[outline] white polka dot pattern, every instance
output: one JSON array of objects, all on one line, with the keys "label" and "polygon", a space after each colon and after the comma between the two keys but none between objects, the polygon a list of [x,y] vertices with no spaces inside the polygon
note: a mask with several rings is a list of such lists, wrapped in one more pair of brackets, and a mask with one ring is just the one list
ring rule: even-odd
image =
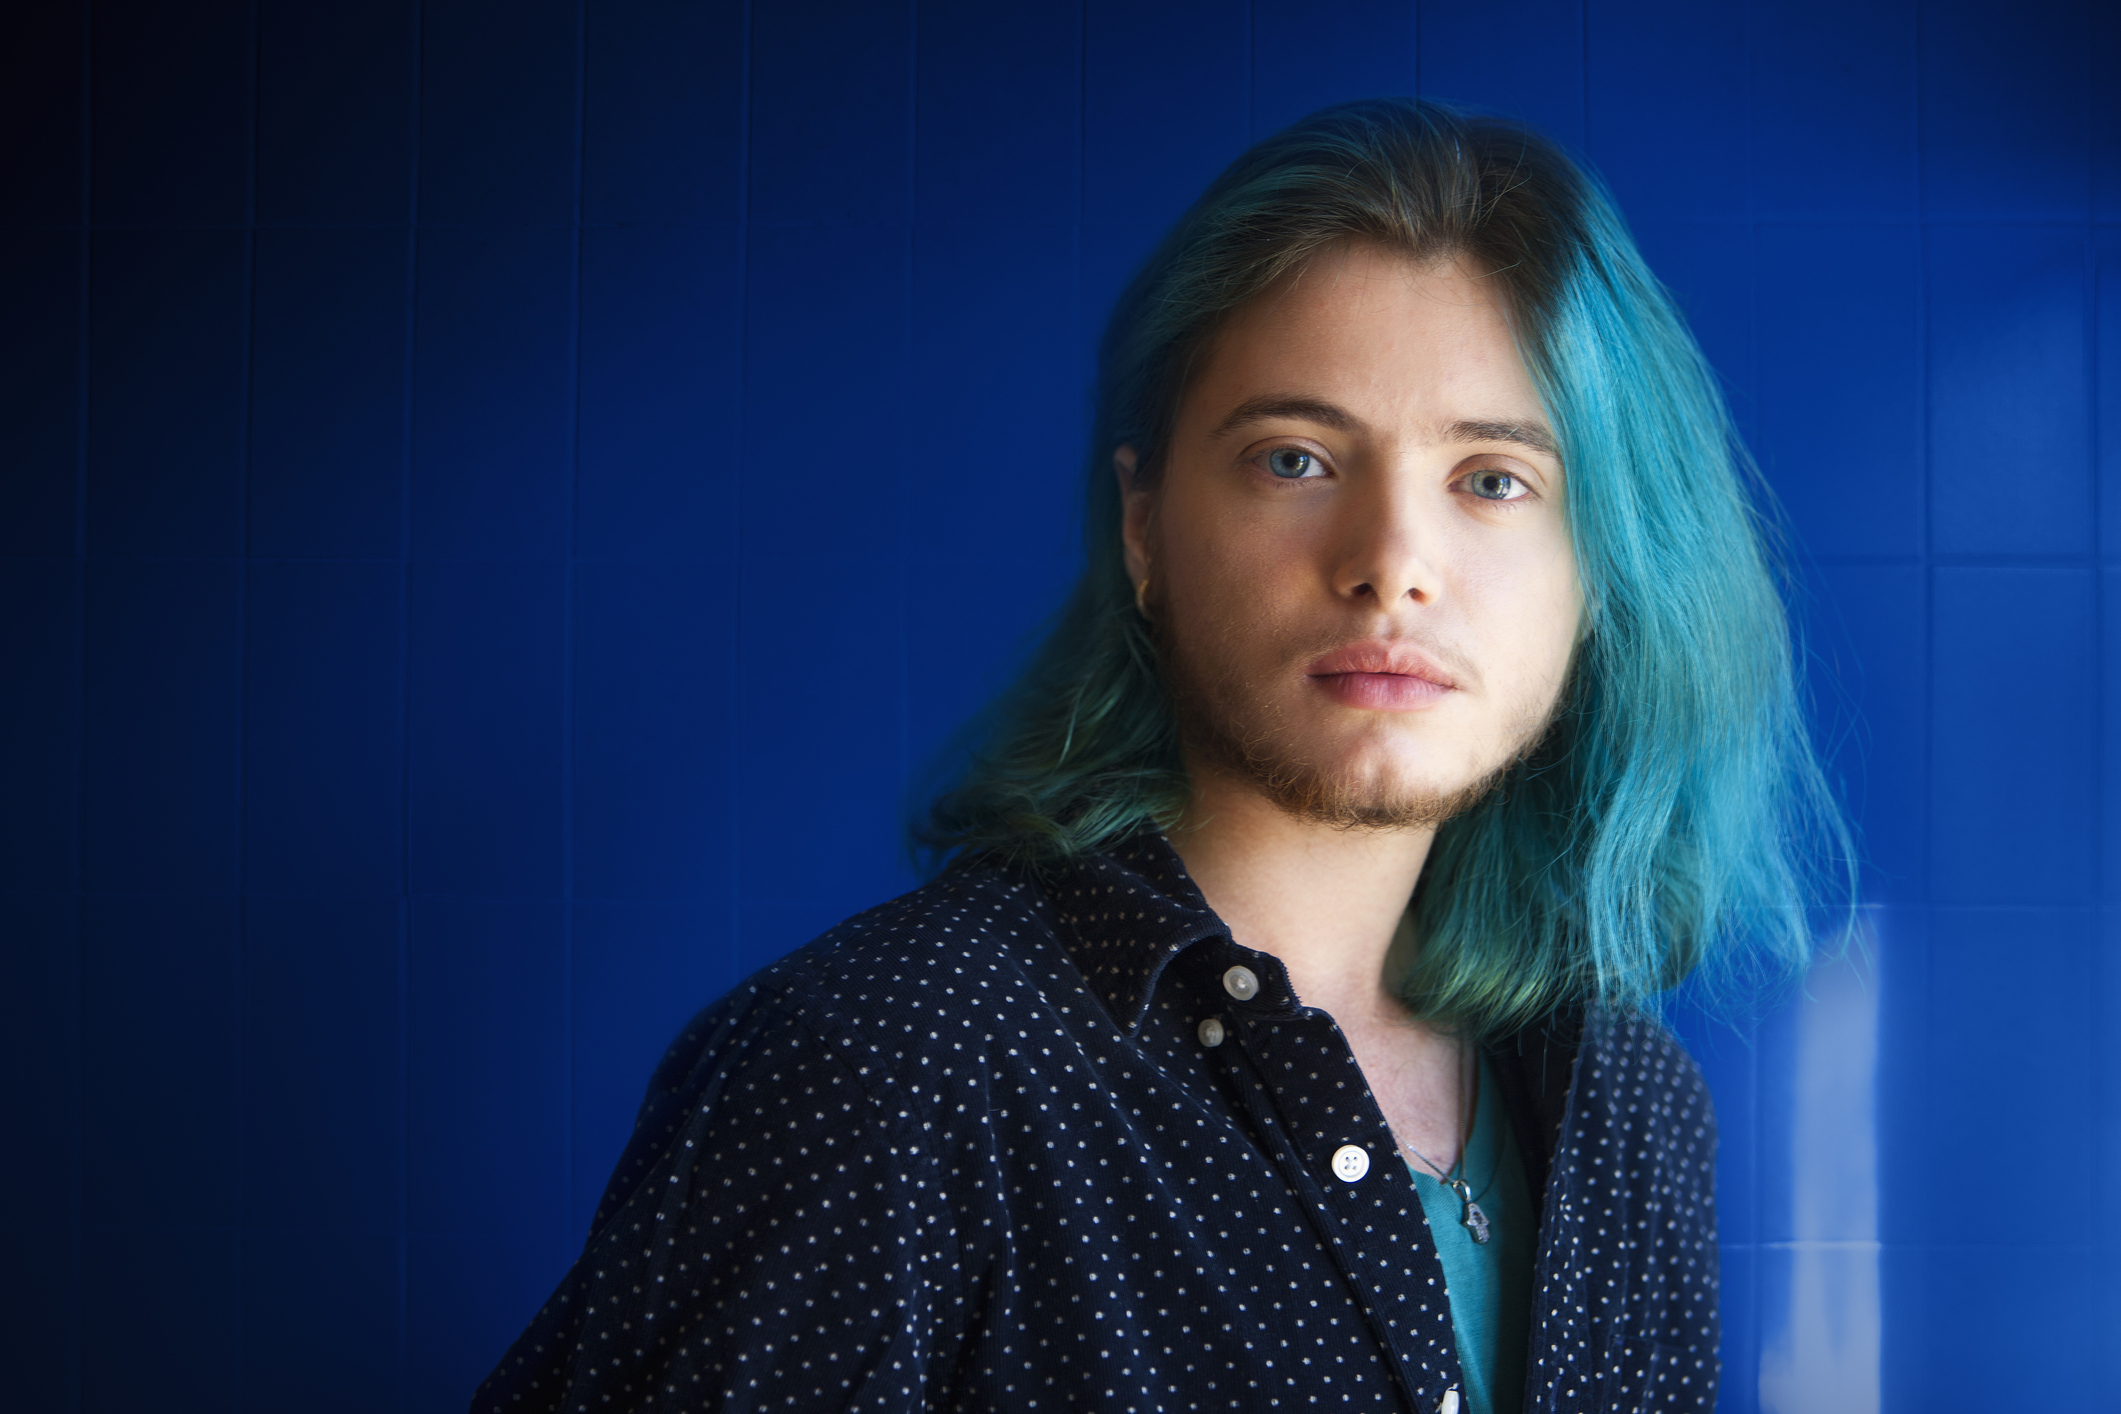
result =
[{"label": "white polka dot pattern", "polygon": [[[474,1410],[1437,1409],[1459,1378],[1446,1289],[1412,1182],[1345,1042],[1328,1016],[1298,1005],[1277,959],[1236,946],[1159,835],[1147,835],[1041,885],[991,869],[962,869],[851,921],[759,974],[694,1019],[663,1061],[578,1264],[479,1392]],[[1597,1018],[1586,1026],[1546,1189],[1526,1411],[1711,1409],[1717,1377],[1712,1115],[1697,1070],[1664,1029],[1643,1018]]]}]

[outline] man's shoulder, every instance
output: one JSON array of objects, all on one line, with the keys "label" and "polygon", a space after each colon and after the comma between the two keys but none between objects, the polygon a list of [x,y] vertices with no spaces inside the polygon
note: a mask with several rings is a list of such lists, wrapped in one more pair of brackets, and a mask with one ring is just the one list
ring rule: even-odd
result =
[{"label": "man's shoulder", "polygon": [[911,1038],[1009,1010],[1014,1003],[1047,996],[1072,982],[1075,968],[1061,943],[1054,909],[1036,885],[1018,874],[977,864],[950,870],[907,893],[851,917],[752,975],[695,1016],[675,1040],[657,1077],[657,1088],[684,1088],[706,1068],[721,1066],[769,1035],[800,1033],[838,1049],[873,1049],[883,1035]]},{"label": "man's shoulder", "polygon": [[1608,1086],[1637,1095],[1654,1095],[1669,1101],[1697,1097],[1706,1102],[1707,1086],[1700,1068],[1679,1037],[1660,1017],[1642,1009],[1591,1012],[1583,1027],[1583,1084]]},{"label": "man's shoulder", "polygon": [[1043,893],[1029,880],[993,867],[973,865],[952,869],[908,892],[851,917],[756,973],[745,985],[822,1024],[835,1017],[855,1019],[931,991],[937,999],[959,995],[954,978],[1041,969],[1060,956],[1055,914]]},{"label": "man's shoulder", "polygon": [[1700,1067],[1670,1027],[1650,1012],[1632,1010],[1596,1012],[1586,1019],[1571,1101],[1574,1139],[1587,1150],[1616,1146],[1631,1168],[1634,1161],[1655,1156],[1657,1170],[1705,1175],[1713,1169],[1716,1146],[1716,1125],[1712,1097]]},{"label": "man's shoulder", "polygon": [[954,869],[899,897],[856,915],[757,972],[692,1017],[666,1051],[651,1081],[632,1136],[599,1213],[599,1223],[627,1197],[689,1127],[721,1117],[749,1126],[763,1110],[831,1089],[860,1096],[874,1113],[907,1116],[927,1102],[936,1077],[974,1053],[986,1052],[1005,1023],[1029,1029],[1040,1015],[1078,1004],[1081,982],[1057,936],[1051,909],[1036,886],[1001,870],[976,867]]}]

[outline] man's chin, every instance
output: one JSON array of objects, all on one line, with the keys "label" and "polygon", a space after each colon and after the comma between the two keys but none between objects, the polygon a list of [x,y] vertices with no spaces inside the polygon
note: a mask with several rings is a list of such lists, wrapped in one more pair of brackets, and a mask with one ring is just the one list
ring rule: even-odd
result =
[{"label": "man's chin", "polygon": [[1245,753],[1216,752],[1217,764],[1246,783],[1278,808],[1302,820],[1343,828],[1389,830],[1435,827],[1473,808],[1493,791],[1507,765],[1479,776],[1441,780],[1388,759],[1381,761],[1359,747],[1332,764],[1262,751],[1257,746]]},{"label": "man's chin", "polygon": [[1474,808],[1494,790],[1500,772],[1453,788],[1429,783],[1395,782],[1383,783],[1320,772],[1272,772],[1255,776],[1252,783],[1277,807],[1302,820],[1340,828],[1384,830],[1434,828]]}]

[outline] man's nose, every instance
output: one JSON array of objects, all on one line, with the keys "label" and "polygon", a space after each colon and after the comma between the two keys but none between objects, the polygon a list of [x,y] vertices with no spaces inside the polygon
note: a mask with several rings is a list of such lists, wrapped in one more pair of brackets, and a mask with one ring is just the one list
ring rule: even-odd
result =
[{"label": "man's nose", "polygon": [[1345,501],[1336,535],[1332,582],[1336,594],[1351,599],[1372,599],[1379,608],[1392,608],[1404,601],[1432,605],[1442,590],[1434,512],[1406,488],[1381,485]]}]

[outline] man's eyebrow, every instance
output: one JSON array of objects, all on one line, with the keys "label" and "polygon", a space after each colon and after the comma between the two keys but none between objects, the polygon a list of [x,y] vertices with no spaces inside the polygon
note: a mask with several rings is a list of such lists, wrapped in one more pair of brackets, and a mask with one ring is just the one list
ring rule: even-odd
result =
[{"label": "man's eyebrow", "polygon": [[1558,459],[1558,448],[1550,429],[1537,422],[1523,423],[1461,420],[1449,424],[1444,430],[1446,440],[1457,442],[1502,442],[1513,443]]},{"label": "man's eyebrow", "polygon": [[1270,394],[1248,399],[1236,406],[1209,435],[1219,438],[1247,425],[1270,420],[1300,420],[1344,432],[1360,432],[1366,430],[1366,424],[1344,408],[1320,399],[1300,395]]}]

